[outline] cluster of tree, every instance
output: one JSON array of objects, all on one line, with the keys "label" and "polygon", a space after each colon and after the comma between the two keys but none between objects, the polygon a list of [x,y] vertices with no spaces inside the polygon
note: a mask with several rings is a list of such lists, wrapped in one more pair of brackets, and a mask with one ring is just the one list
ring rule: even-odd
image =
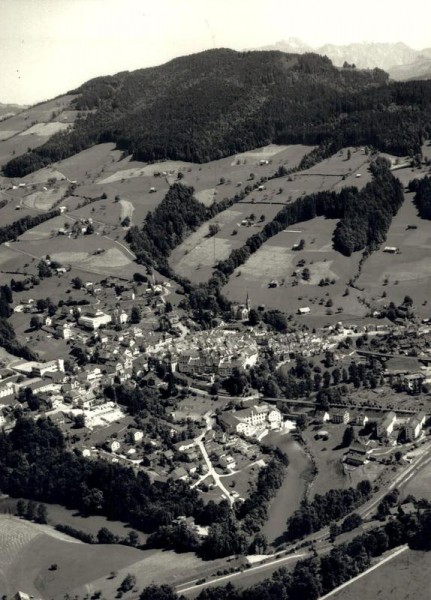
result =
[{"label": "cluster of tree", "polygon": [[172,250],[183,241],[188,234],[197,229],[208,217],[206,207],[194,198],[194,189],[178,183],[171,186],[165,197],[155,210],[147,215],[144,225],[141,229],[134,227],[130,228],[127,234],[126,239],[138,257],[139,262],[150,265],[163,272],[170,272],[167,263],[167,258]]},{"label": "cluster of tree", "polygon": [[54,529],[89,544],[118,544],[127,545],[133,547],[137,547],[139,543],[139,537],[137,533],[132,530],[123,538],[112,533],[107,527],[101,527],[95,537],[94,535],[78,529],[66,524],[56,524]]},{"label": "cluster of tree", "polygon": [[[281,598],[303,600],[316,600],[369,568],[372,560],[388,551],[406,543],[413,549],[428,551],[431,549],[431,511],[428,504],[423,510],[408,516],[399,516],[385,524],[357,536],[350,542],[337,545],[327,554],[316,555],[297,563],[293,570],[281,569],[273,573],[271,577],[249,588],[239,589],[230,583],[223,587],[207,587],[199,595],[197,600],[277,600]],[[179,600],[179,596],[167,585],[159,586],[152,585],[144,589],[140,596],[140,600]]]},{"label": "cluster of tree", "polygon": [[415,179],[412,181],[410,181],[408,187],[410,191],[415,193],[414,201],[419,213],[419,216],[424,219],[431,220],[431,177],[425,177],[421,179]]},{"label": "cluster of tree", "polygon": [[373,180],[360,190],[354,187],[343,188],[339,193],[326,191],[300,197],[294,202],[283,207],[271,222],[267,223],[262,231],[251,236],[241,248],[234,249],[227,259],[218,263],[217,270],[223,274],[229,276],[268,240],[293,224],[322,216],[333,219],[339,219],[333,238],[334,248],[349,257],[354,251],[363,250],[371,251],[377,248],[384,240],[392,219],[403,202],[403,194],[401,184],[390,172],[388,160],[379,157],[370,167],[374,175]]},{"label": "cluster of tree", "polygon": [[343,517],[370,498],[371,490],[371,486],[369,482],[365,480],[358,483],[357,488],[350,488],[343,490],[331,490],[323,495],[316,495],[311,503],[306,500],[302,501],[301,506],[287,521],[286,539],[290,541],[304,537]]},{"label": "cluster of tree", "polygon": [[217,505],[209,502],[203,523],[210,524],[209,534],[201,541],[195,532],[190,529],[185,522],[161,527],[147,539],[148,546],[163,548],[172,548],[179,552],[194,551],[206,559],[213,559],[234,554],[240,554],[247,551],[256,552],[263,551],[267,544],[265,537],[260,533],[260,529],[267,519],[268,505],[283,481],[288,460],[286,456],[279,451],[275,451],[268,465],[260,470],[255,487],[245,502],[238,506],[233,513],[226,501]]},{"label": "cluster of tree", "polygon": [[130,522],[137,529],[149,532],[169,523],[179,515],[193,516],[202,519],[206,518],[207,512],[197,492],[181,481],[156,482],[152,485],[148,476],[142,472],[135,473],[133,469],[104,461],[93,461],[66,450],[62,433],[50,420],[41,418],[36,422],[30,419],[20,418],[9,435],[0,434],[0,478],[3,492],[15,497],[25,497],[36,501],[57,503],[79,510],[84,514],[102,514],[110,518]]},{"label": "cluster of tree", "polygon": [[32,216],[26,216],[10,224],[0,227],[0,244],[10,241],[16,240],[17,238],[28,230],[52,218],[60,215],[60,209],[56,209],[45,213]]},{"label": "cluster of tree", "polygon": [[224,48],[175,59],[162,66],[93,79],[76,90],[75,109],[93,111],[76,121],[73,129],[55,134],[47,143],[9,162],[3,170],[8,177],[23,176],[48,164],[63,159],[97,143],[113,142],[127,155],[133,154],[136,159],[150,162],[167,158],[203,162],[238,153],[270,143],[299,143],[317,145],[322,142],[332,142],[339,147],[365,144],[400,155],[417,153],[431,125],[431,85],[428,81],[388,82],[388,75],[379,69],[367,71],[335,68],[328,58],[313,54],[290,55],[279,52],[236,52]]},{"label": "cluster of tree", "polygon": [[30,521],[34,521],[40,524],[46,524],[48,516],[46,505],[42,503],[37,504],[32,500],[26,501],[20,498],[16,505],[16,514],[20,517]]},{"label": "cluster of tree", "polygon": [[246,371],[234,370],[231,376],[222,382],[223,387],[233,396],[241,396],[244,390],[249,387],[257,390],[267,397],[297,398],[307,396],[313,392],[317,392],[316,403],[321,409],[328,409],[330,403],[341,403],[343,398],[349,391],[348,385],[354,385],[355,388],[364,387],[375,389],[380,382],[382,369],[380,363],[372,361],[368,364],[351,362],[350,366],[341,369],[330,362],[324,370],[320,365],[298,354],[292,367],[277,369],[275,358],[268,353],[266,359],[261,360],[259,364]]},{"label": "cluster of tree", "polygon": [[17,341],[14,329],[6,319],[0,316],[0,346],[12,354],[28,360],[34,360],[38,357],[27,347],[22,345]]}]

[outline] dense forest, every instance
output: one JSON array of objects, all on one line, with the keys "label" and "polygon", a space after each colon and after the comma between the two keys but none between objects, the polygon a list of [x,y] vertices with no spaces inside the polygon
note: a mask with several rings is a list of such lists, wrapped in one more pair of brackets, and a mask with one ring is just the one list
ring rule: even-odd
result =
[{"label": "dense forest", "polygon": [[190,233],[198,228],[200,224],[209,218],[208,209],[193,197],[194,188],[177,183],[172,185],[163,200],[153,212],[149,212],[142,228],[132,227],[128,232],[126,239],[137,256],[139,262],[153,266],[166,274],[169,270],[167,259],[171,251],[185,239]]},{"label": "dense forest", "polygon": [[390,172],[388,161],[379,157],[370,166],[374,175],[373,180],[360,190],[354,187],[347,187],[338,192],[324,191],[301,197],[282,208],[272,221],[266,224],[262,231],[251,236],[242,247],[232,251],[228,259],[218,263],[217,271],[224,275],[229,275],[242,264],[269,239],[282,231],[288,226],[320,216],[340,220],[334,232],[333,241],[334,249],[347,256],[358,250],[373,251],[383,242],[392,220],[403,202],[402,185]]},{"label": "dense forest", "polygon": [[[128,522],[138,530],[154,534],[149,538],[149,544],[158,547],[172,547],[179,551],[195,550],[207,558],[212,558],[245,552],[250,548],[255,549],[266,544],[259,532],[267,517],[267,505],[282,483],[288,458],[278,451],[267,450],[274,455],[269,457],[268,464],[260,470],[256,486],[245,503],[234,511],[225,500],[217,504],[211,501],[206,504],[199,498],[198,492],[183,481],[151,482],[147,474],[142,471],[135,473],[134,469],[103,461],[88,460],[78,453],[67,451],[62,431],[48,419],[41,418],[36,421],[20,417],[10,434],[0,433],[0,478],[1,492],[16,497],[24,497],[35,501],[58,503],[69,508],[78,509],[83,515],[102,514],[109,518]],[[184,526],[171,524],[179,516],[193,516],[200,525],[210,526],[209,534],[203,543],[192,533],[185,535]]]},{"label": "dense forest", "polygon": [[93,79],[71,93],[77,93],[73,109],[93,111],[77,120],[72,130],[58,133],[40,147],[10,161],[3,170],[6,175],[12,177],[23,176],[46,165],[72,155],[97,143],[114,142],[119,149],[139,160],[152,161],[170,158],[199,162],[209,161],[271,143],[290,143],[319,144],[330,139],[339,147],[365,144],[400,155],[419,153],[422,143],[431,130],[431,81],[417,81],[398,83],[388,81],[388,75],[379,69],[366,71],[334,67],[328,58],[312,54],[297,55],[278,52],[237,52],[226,49],[215,49],[173,60],[162,66]]},{"label": "dense forest", "polygon": [[138,529],[151,532],[180,515],[204,517],[204,507],[196,492],[183,482],[151,483],[149,477],[143,472],[135,473],[133,469],[102,461],[91,461],[66,450],[64,438],[60,430],[48,419],[31,420],[20,417],[10,435],[2,433],[0,437],[0,479],[2,492],[16,497],[23,496],[34,500],[57,503],[80,510],[84,514],[103,514],[110,518],[128,521]]},{"label": "dense forest", "polygon": [[[410,515],[398,515],[382,525],[357,536],[350,541],[336,546],[327,554],[315,555],[298,562],[293,570],[283,568],[273,573],[271,577],[248,588],[240,589],[229,583],[225,586],[205,588],[196,598],[199,600],[316,600],[369,568],[373,559],[379,557],[387,551],[407,543],[413,550],[431,551],[431,512],[429,503],[423,501],[415,502],[417,513]],[[139,600],[179,600],[179,596],[167,585],[158,586],[152,585],[143,590]]]},{"label": "dense forest", "polygon": [[424,219],[431,220],[431,177],[425,177],[422,179],[415,179],[409,183],[409,190],[415,193],[414,202],[418,210],[419,216]]}]

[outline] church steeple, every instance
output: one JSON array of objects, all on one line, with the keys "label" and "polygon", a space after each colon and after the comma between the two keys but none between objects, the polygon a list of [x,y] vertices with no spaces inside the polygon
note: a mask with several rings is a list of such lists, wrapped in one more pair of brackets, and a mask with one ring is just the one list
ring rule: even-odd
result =
[{"label": "church steeple", "polygon": [[251,308],[251,301],[248,293],[247,291],[246,302],[246,307],[249,312]]}]

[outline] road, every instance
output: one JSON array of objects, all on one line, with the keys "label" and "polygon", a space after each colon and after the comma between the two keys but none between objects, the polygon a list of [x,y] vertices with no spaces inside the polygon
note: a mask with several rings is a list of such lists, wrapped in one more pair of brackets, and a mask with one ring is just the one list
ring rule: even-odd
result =
[{"label": "road", "polygon": [[[262,571],[262,577],[269,575],[264,571],[273,571],[286,561],[303,558],[312,554],[307,552],[299,555],[293,553],[297,544],[312,543],[318,553],[325,553],[332,549],[332,544],[328,543],[329,527],[326,527],[267,557],[264,563],[248,569],[242,572],[232,573],[231,574],[209,580],[204,583],[196,585],[197,579],[191,580],[180,585],[176,588],[177,593],[186,593],[198,589],[234,579],[245,579],[250,572]],[[370,500],[360,507],[353,511],[362,516],[363,519],[367,518],[375,511],[376,507],[387,493],[396,487],[400,488],[407,482],[431,461],[431,442],[428,442],[421,455],[411,464],[402,469],[397,475],[390,485],[386,487],[373,496]],[[372,570],[383,564],[383,561],[379,563],[370,569]],[[389,560],[394,557],[392,556],[382,560],[384,561]],[[360,576],[364,576],[369,570]],[[343,585],[347,585],[351,582],[347,582]],[[329,594],[335,593],[335,590]]]},{"label": "road", "polygon": [[241,571],[218,577],[210,580],[210,581],[197,584],[196,582],[200,580],[194,580],[195,583],[190,582],[181,585],[176,588],[177,594],[186,593],[192,591],[198,591],[206,587],[230,581],[241,576],[245,577],[258,571],[264,572],[268,570],[273,570],[274,564],[276,562],[277,568],[287,562],[307,557],[310,553],[306,552],[300,554],[285,556],[271,562],[257,565],[249,568],[245,571]]},{"label": "road", "polygon": [[201,452],[208,469],[208,472],[204,478],[207,476],[211,476],[213,478],[216,485],[222,492],[226,497],[226,498],[232,507],[235,500],[231,494],[223,484],[220,479],[219,474],[215,470],[213,465],[204,446],[203,439],[206,433],[212,429],[212,420],[209,413],[205,414],[206,428],[202,434],[194,439],[199,448]]}]

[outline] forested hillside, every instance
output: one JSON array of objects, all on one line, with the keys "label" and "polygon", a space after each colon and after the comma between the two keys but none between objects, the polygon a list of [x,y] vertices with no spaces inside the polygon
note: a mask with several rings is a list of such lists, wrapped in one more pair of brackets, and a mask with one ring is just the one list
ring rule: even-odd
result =
[{"label": "forested hillside", "polygon": [[203,162],[251,149],[271,142],[317,144],[329,139],[339,146],[367,144],[397,154],[416,153],[431,128],[431,82],[389,83],[387,74],[380,70],[362,71],[351,68],[335,68],[328,58],[312,54],[297,55],[278,52],[237,52],[225,49],[218,49],[176,59],[162,66],[98,78],[88,82],[73,92],[79,94],[75,101],[76,110],[93,110],[85,119],[78,119],[73,130],[56,134],[46,144],[9,162],[4,169],[6,176],[21,176],[101,142],[115,142],[118,148],[140,160],[149,161],[167,158]]}]

